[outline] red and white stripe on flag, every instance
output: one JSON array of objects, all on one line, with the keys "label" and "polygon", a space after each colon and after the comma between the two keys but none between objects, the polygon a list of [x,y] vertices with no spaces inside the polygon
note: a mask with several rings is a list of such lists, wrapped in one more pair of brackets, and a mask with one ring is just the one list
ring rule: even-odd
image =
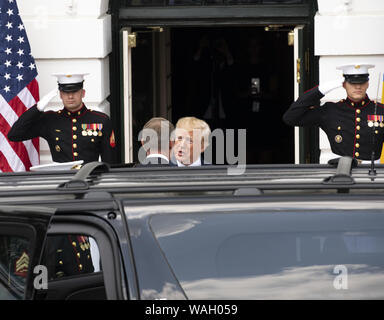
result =
[{"label": "red and white stripe on flag", "polygon": [[0,172],[7,172],[28,171],[31,166],[39,165],[39,138],[35,138],[31,140],[27,140],[22,142],[13,142],[8,140],[7,136],[9,131],[18,118],[23,113],[39,101],[39,89],[37,80],[34,79],[12,99],[8,103],[0,94]]}]

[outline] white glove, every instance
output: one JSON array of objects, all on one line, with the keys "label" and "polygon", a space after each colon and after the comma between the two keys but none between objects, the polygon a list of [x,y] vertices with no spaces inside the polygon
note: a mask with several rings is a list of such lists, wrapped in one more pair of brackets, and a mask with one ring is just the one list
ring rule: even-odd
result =
[{"label": "white glove", "polygon": [[39,111],[43,112],[44,110],[52,99],[58,94],[58,89],[54,89],[47,94],[37,103],[37,107]]},{"label": "white glove", "polygon": [[342,86],[344,81],[345,81],[344,77],[341,77],[336,80],[320,84],[318,87],[319,91],[324,95],[333,90]]}]

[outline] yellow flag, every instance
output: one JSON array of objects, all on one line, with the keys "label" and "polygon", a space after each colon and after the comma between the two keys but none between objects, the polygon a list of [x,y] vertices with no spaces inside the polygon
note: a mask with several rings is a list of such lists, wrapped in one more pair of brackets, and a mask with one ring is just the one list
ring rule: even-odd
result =
[{"label": "yellow flag", "polygon": [[[383,146],[380,158],[380,163],[384,163],[384,144],[383,142]],[[381,102],[383,105],[384,101],[384,84],[382,87],[382,93]],[[383,75],[383,84],[384,82],[384,73]]]}]

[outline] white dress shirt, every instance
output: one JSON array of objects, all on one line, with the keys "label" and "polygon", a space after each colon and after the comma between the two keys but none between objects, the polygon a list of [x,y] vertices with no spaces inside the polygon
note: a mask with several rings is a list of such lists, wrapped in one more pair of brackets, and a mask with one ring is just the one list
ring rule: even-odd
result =
[{"label": "white dress shirt", "polygon": [[202,165],[201,161],[201,157],[199,155],[199,157],[196,161],[189,165],[185,165],[180,162],[177,160],[176,159],[178,167],[191,166],[200,166]]}]

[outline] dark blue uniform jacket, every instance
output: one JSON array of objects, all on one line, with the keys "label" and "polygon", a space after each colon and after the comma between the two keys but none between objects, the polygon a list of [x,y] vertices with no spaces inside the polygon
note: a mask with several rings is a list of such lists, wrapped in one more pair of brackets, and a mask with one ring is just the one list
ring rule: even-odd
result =
[{"label": "dark blue uniform jacket", "polygon": [[98,161],[100,155],[102,161],[109,163],[114,163],[116,159],[115,143],[115,139],[110,119],[106,114],[88,109],[84,104],[82,109],[76,112],[71,112],[65,109],[65,108],[56,112],[52,111],[45,112],[41,112],[34,106],[22,114],[12,127],[8,135],[9,140],[14,141],[22,141],[37,137],[42,137],[48,142],[53,161],[58,162],[66,162],[80,160],[84,160],[85,163],[93,161]]},{"label": "dark blue uniform jacket", "polygon": [[355,103],[348,99],[342,100],[337,103],[328,102],[320,107],[320,100],[324,95],[315,87],[305,93],[294,102],[286,112],[283,117],[284,122],[293,126],[318,126],[323,129],[327,136],[331,146],[332,152],[341,156],[347,156],[362,160],[371,160],[372,150],[375,152],[375,159],[380,159],[384,136],[384,105],[377,103],[377,105],[366,96],[361,102]]}]

